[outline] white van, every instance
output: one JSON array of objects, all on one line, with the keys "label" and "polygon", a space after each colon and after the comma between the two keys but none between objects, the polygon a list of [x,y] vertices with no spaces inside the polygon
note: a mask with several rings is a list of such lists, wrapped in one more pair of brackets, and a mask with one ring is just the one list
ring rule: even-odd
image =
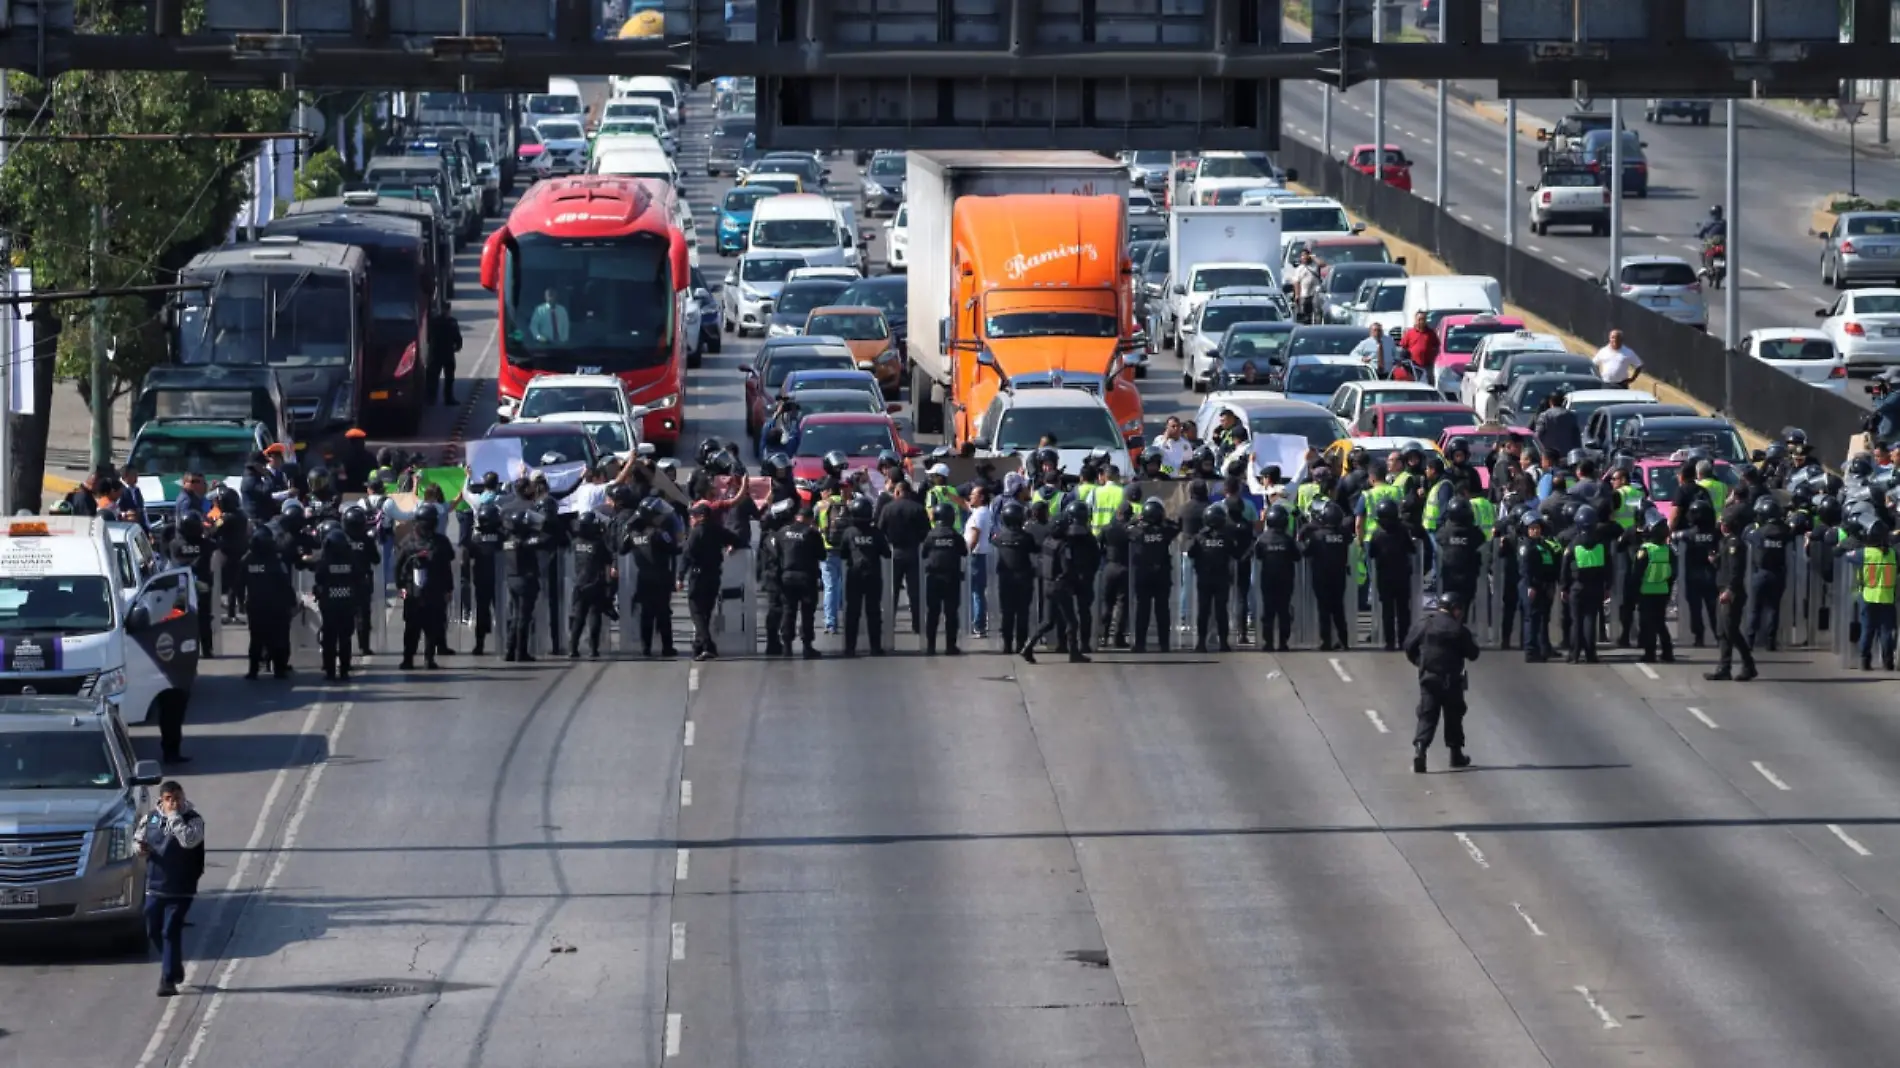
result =
[{"label": "white van", "polygon": [[812,265],[861,266],[854,234],[847,229],[836,205],[829,198],[816,194],[782,194],[761,201],[755,206],[747,249],[753,253],[799,255]]},{"label": "white van", "polygon": [[629,136],[612,138],[608,144],[596,150],[590,163],[590,172],[595,174],[649,179],[664,182],[677,191],[679,185],[679,175],[676,167],[656,138]]},{"label": "white van", "polygon": [[547,93],[528,94],[523,104],[524,124],[532,125],[539,120],[553,118],[567,119],[585,124],[588,117],[583,96],[575,79],[563,77],[550,77]]},{"label": "white van", "polygon": [[1434,330],[1445,316],[1464,314],[1502,314],[1503,306],[1500,283],[1491,276],[1416,276],[1407,280],[1402,322],[1409,328],[1418,312],[1424,312]]},{"label": "white van", "polygon": [[76,695],[108,698],[128,723],[144,722],[170,701],[182,712],[195,681],[200,656],[197,589],[188,568],[159,569],[126,592],[128,569],[138,567],[115,543],[107,519],[73,516],[0,518],[0,694]]},{"label": "white van", "polygon": [[681,119],[681,96],[677,85],[672,79],[662,76],[645,76],[615,77],[610,80],[614,97],[645,97],[657,100],[665,110],[670,125],[677,129]]}]

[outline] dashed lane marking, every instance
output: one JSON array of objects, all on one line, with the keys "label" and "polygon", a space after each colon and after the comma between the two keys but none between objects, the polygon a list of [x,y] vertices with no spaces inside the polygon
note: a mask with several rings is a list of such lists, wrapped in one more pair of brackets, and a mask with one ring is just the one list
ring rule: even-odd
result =
[{"label": "dashed lane marking", "polygon": [[1622,1028],[1620,1024],[1599,1001],[1595,995],[1589,988],[1580,985],[1572,988],[1583,997],[1586,1003],[1601,1021],[1603,1029],[1608,1030]]},{"label": "dashed lane marking", "polygon": [[1390,733],[1390,729],[1385,723],[1377,711],[1372,709],[1366,709],[1365,713],[1380,734]]},{"label": "dashed lane marking", "polygon": [[1456,156],[1462,159],[1469,158],[1468,152],[1464,150],[1453,150]]},{"label": "dashed lane marking", "polygon": [[1492,166],[1490,169],[1493,174],[1501,177],[1504,173],[1503,169],[1497,166]]},{"label": "dashed lane marking", "polygon": [[695,746],[696,726],[696,722],[691,720],[687,720],[684,726],[683,744],[686,748]]},{"label": "dashed lane marking", "polygon": [[676,881],[687,881],[690,873],[690,861],[691,853],[690,849],[682,848],[677,850],[675,875]]},{"label": "dashed lane marking", "polygon": [[700,669],[695,666],[689,670],[688,685],[689,693],[697,693],[700,687]]},{"label": "dashed lane marking", "polygon": [[681,1051],[683,1025],[682,1014],[676,1013],[668,1013],[665,1020],[664,1035],[664,1054],[668,1057],[678,1057]]},{"label": "dashed lane marking", "polygon": [[1716,721],[1701,709],[1696,707],[1690,706],[1686,710],[1694,717],[1709,729],[1714,730],[1720,729]]},{"label": "dashed lane marking", "polygon": [[1455,837],[1462,845],[1477,865],[1481,868],[1488,869],[1490,865],[1484,854],[1466,832],[1455,832]]},{"label": "dashed lane marking", "polygon": [[1526,244],[1526,249],[1536,255],[1542,255],[1542,249],[1538,246],[1534,244]]},{"label": "dashed lane marking", "polygon": [[1872,856],[1871,851],[1845,832],[1838,824],[1827,824],[1827,829],[1844,844],[1859,856],[1864,857]]},{"label": "dashed lane marking", "polygon": [[1761,761],[1751,761],[1751,764],[1759,774],[1778,790],[1783,791],[1790,791],[1791,787]]},{"label": "dashed lane marking", "polygon": [[692,781],[682,779],[680,786],[679,796],[681,807],[689,807],[692,805],[693,791]]},{"label": "dashed lane marking", "polygon": [[1458,213],[1458,218],[1466,222],[1475,222],[1475,221],[1472,215],[1468,213]]},{"label": "dashed lane marking", "polygon": [[1346,670],[1340,658],[1329,658],[1329,663],[1334,671],[1341,681],[1349,683],[1353,681],[1351,677]]},{"label": "dashed lane marking", "polygon": [[1644,663],[1638,663],[1639,670],[1650,680],[1659,680],[1660,676],[1651,665]]},{"label": "dashed lane marking", "polygon": [[1555,255],[1551,256],[1552,263],[1553,262],[1560,264],[1566,264],[1569,262],[1564,257]]},{"label": "dashed lane marking", "polygon": [[1743,273],[1751,277],[1759,279],[1765,277],[1757,271],[1751,268],[1744,268]]},{"label": "dashed lane marking", "polygon": [[1521,903],[1513,902],[1512,906],[1515,911],[1526,924],[1533,935],[1537,937],[1545,937],[1545,932],[1535,921]]},{"label": "dashed lane marking", "polygon": [[671,926],[671,959],[675,961],[681,961],[685,959],[686,942],[686,924],[682,922],[673,922]]}]

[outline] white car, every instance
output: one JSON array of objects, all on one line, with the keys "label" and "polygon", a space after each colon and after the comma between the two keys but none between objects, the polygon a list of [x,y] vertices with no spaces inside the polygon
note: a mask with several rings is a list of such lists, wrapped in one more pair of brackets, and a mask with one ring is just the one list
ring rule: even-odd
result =
[{"label": "white car", "polygon": [[1388,334],[1401,333],[1411,324],[1403,312],[1410,278],[1395,278],[1375,278],[1363,283],[1353,302],[1349,305],[1351,321],[1349,325],[1367,327],[1376,324]]},{"label": "white car", "polygon": [[863,276],[859,270],[853,267],[837,265],[799,267],[792,269],[784,281],[789,282],[808,279],[827,279],[851,282],[861,280]]},{"label": "white car", "polygon": [[1356,425],[1364,411],[1378,405],[1391,404],[1436,402],[1443,399],[1438,390],[1427,383],[1384,380],[1346,382],[1340,386],[1325,406],[1349,426]]},{"label": "white car", "polygon": [[1488,390],[1497,382],[1504,363],[1510,356],[1520,352],[1533,351],[1568,352],[1562,339],[1552,334],[1521,330],[1516,332],[1489,335],[1481,339],[1459,384],[1459,402],[1482,413],[1487,408],[1479,402],[1495,401]]},{"label": "white car", "polygon": [[1220,290],[1232,287],[1262,287],[1277,290],[1278,284],[1273,270],[1268,264],[1259,262],[1213,262],[1194,265],[1186,277],[1173,279],[1169,284],[1165,306],[1162,310],[1164,346],[1175,348],[1178,356],[1185,358],[1189,355],[1182,346],[1185,339],[1185,327],[1195,320],[1200,306]]},{"label": "white car", "polygon": [[1131,215],[1144,214],[1156,214],[1159,210],[1155,199],[1145,189],[1130,189],[1127,198],[1126,212]]},{"label": "white car", "polygon": [[589,143],[581,122],[569,119],[547,119],[536,124],[535,129],[544,148],[542,157],[548,161],[547,173],[554,175],[582,174],[588,167]]},{"label": "white car", "polygon": [[724,309],[724,328],[744,337],[752,333],[765,334],[767,322],[780,292],[792,273],[805,265],[804,257],[792,254],[749,252],[742,255],[724,278],[720,294]]},{"label": "white car", "polygon": [[1181,343],[1184,347],[1183,387],[1202,392],[1212,388],[1219,371],[1219,353],[1228,328],[1241,323],[1262,322],[1283,322],[1291,319],[1283,293],[1267,287],[1242,287],[1223,290],[1212,295],[1181,328]]},{"label": "white car", "polygon": [[908,229],[908,205],[900,204],[894,216],[884,224],[886,240],[886,264],[893,271],[907,271]]},{"label": "white car", "polygon": [[1565,398],[1565,407],[1573,411],[1581,425],[1587,425],[1591,417],[1598,409],[1612,405],[1639,404],[1657,404],[1660,400],[1653,394],[1643,390],[1621,389],[1587,389],[1571,391]]},{"label": "white car", "polygon": [[648,408],[630,403],[625,387],[616,376],[602,374],[550,374],[530,378],[519,401],[511,402],[504,397],[497,416],[504,422],[516,420],[535,421],[566,412],[607,413],[629,422],[635,422],[647,414]]},{"label": "white car", "polygon": [[1842,293],[1829,308],[1815,311],[1816,317],[1823,320],[1821,330],[1839,351],[1846,365],[1900,365],[1900,288],[1869,288]]},{"label": "white car", "polygon": [[[579,426],[592,438],[601,456],[613,456],[624,463],[636,456],[648,456],[654,453],[654,446],[641,440],[639,428],[641,419],[617,412],[583,411],[565,411],[532,418],[518,419],[517,423],[562,424]],[[635,411],[644,416],[646,409],[635,407]]]},{"label": "white car", "polygon": [[1836,393],[1846,393],[1848,377],[1845,357],[1831,339],[1811,329],[1766,328],[1750,331],[1733,351],[1738,355],[1759,360],[1799,380]]},{"label": "white car", "polygon": [[1060,387],[1005,390],[998,393],[978,423],[977,436],[979,453],[1022,456],[1026,466],[1044,435],[1054,435],[1061,471],[1079,475],[1087,456],[1097,448],[1107,449],[1114,468],[1125,477],[1131,471],[1129,447],[1104,401],[1089,389]]}]

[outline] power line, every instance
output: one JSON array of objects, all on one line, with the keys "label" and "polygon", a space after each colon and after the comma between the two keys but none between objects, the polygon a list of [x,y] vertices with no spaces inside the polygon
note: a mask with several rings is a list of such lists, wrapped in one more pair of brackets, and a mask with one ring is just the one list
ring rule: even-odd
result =
[{"label": "power line", "polygon": [[211,284],[206,282],[170,284],[30,292],[12,294],[0,293],[0,306],[11,306],[129,296],[145,296],[211,289]]}]

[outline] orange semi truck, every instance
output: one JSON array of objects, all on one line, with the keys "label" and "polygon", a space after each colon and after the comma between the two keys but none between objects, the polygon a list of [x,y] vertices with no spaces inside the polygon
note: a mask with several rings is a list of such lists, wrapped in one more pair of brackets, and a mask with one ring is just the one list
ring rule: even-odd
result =
[{"label": "orange semi truck", "polygon": [[1130,322],[1125,204],[1119,195],[1026,195],[959,197],[953,209],[950,269],[951,289],[948,346],[954,360],[948,438],[959,446],[978,438],[977,425],[1005,380],[1016,388],[1081,388],[1102,397],[1125,439],[1142,436],[1142,401],[1131,375],[1123,372],[1120,345]]}]

